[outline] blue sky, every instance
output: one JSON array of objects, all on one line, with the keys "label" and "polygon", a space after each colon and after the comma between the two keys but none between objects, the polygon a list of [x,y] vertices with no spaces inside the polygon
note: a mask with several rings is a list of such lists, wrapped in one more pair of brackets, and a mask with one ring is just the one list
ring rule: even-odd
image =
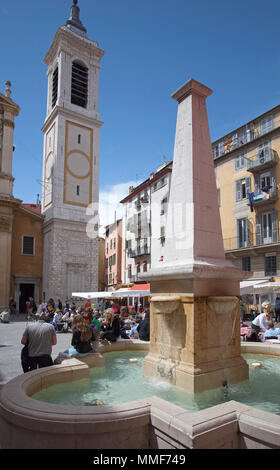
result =
[{"label": "blue sky", "polygon": [[[86,26],[88,37],[98,42],[100,48],[105,50],[100,77],[99,111],[104,124],[101,131],[100,163],[100,186],[101,202],[106,204],[113,192],[112,205],[124,196],[131,182],[139,183],[165,160],[172,160],[176,121],[177,105],[170,95],[187,80],[192,77],[211,88],[214,92],[207,100],[211,137],[213,141],[280,103],[280,65],[279,32],[280,2],[275,0],[210,0],[140,0],[79,0],[82,22]],[[58,27],[64,25],[69,17],[72,0],[11,0],[7,3],[2,0],[0,6],[0,35],[1,47],[0,92],[4,94],[6,80],[12,81],[12,97],[21,108],[20,115],[16,119],[13,173],[15,177],[14,194],[25,202],[35,202],[37,193],[41,193],[43,135],[41,129],[45,118],[47,85],[46,66],[42,60],[50,46]]]}]

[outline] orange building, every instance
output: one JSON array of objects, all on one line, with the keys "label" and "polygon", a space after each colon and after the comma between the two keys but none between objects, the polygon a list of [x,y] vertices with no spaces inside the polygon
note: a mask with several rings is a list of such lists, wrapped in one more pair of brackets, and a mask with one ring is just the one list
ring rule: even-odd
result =
[{"label": "orange building", "polygon": [[43,244],[42,229],[43,219],[39,202],[36,204],[20,204],[14,211],[12,239],[11,274],[10,297],[13,297],[16,302],[18,311],[24,312],[26,307],[26,302],[31,295],[37,304],[41,301],[43,296],[42,289],[43,253]]}]

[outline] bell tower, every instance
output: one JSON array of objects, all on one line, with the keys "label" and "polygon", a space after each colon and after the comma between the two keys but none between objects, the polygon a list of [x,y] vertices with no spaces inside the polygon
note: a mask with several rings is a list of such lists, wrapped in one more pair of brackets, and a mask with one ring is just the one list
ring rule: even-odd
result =
[{"label": "bell tower", "polygon": [[70,17],[64,26],[58,28],[51,46],[44,59],[47,66],[48,85],[46,118],[42,129],[44,134],[42,210],[45,217],[44,226],[44,255],[43,290],[46,301],[49,297],[65,299],[70,297],[73,291],[92,291],[98,289],[98,228],[92,224],[93,218],[97,221],[99,184],[99,140],[101,123],[98,106],[98,96],[100,61],[104,54],[96,42],[87,37],[87,31],[80,19],[80,9],[74,0],[70,13]]}]

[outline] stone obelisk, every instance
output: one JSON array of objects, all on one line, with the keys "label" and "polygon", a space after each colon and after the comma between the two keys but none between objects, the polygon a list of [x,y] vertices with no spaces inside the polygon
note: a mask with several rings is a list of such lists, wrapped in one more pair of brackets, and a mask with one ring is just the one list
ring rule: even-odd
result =
[{"label": "stone obelisk", "polygon": [[150,351],[143,364],[144,375],[166,380],[193,393],[222,386],[224,382],[233,383],[248,379],[248,366],[240,354],[240,319],[239,310],[240,280],[250,276],[232,265],[225,257],[223,243],[213,159],[206,104],[206,99],[212,92],[209,88],[191,78],[171,96],[178,102],[178,109],[171,185],[166,228],[166,238],[165,255],[163,261],[155,260],[146,276],[151,281],[151,322]]}]

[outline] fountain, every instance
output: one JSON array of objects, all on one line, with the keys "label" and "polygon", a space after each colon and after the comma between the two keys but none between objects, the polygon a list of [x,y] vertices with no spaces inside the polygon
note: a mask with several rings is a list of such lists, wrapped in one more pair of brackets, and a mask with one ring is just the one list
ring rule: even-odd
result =
[{"label": "fountain", "polygon": [[[154,262],[148,275],[151,285],[151,337],[150,344],[137,340],[121,340],[108,346],[101,345],[99,353],[65,361],[61,364],[20,375],[4,386],[0,396],[0,443],[4,449],[41,449],[167,449],[280,448],[280,417],[239,402],[230,401],[193,413],[155,396],[113,405],[103,405],[98,396],[86,402],[87,406],[61,405],[34,400],[33,395],[54,385],[89,379],[90,367],[104,367],[102,353],[129,350],[133,360],[137,351],[146,350],[147,354],[143,362],[143,374],[174,385],[185,390],[196,398],[200,392],[207,393],[217,389],[227,398],[232,384],[248,380],[248,366],[240,352],[280,356],[279,346],[255,343],[240,344],[239,299],[239,282],[251,273],[243,273],[226,260],[224,254],[206,106],[206,99],[212,91],[192,78],[172,95],[179,102],[171,189],[167,222],[166,245],[163,261]],[[255,367],[257,374],[262,368]]]},{"label": "fountain", "polygon": [[144,375],[165,379],[170,382],[193,393],[220,387],[225,380],[234,383],[248,379],[248,367],[240,353],[239,286],[240,280],[249,277],[251,273],[242,272],[225,259],[212,152],[205,99],[213,92],[192,78],[171,96],[178,101],[178,110],[172,176],[166,231],[166,241],[165,254],[162,261],[153,260],[150,271],[146,274],[151,284],[151,327],[150,350],[143,366]]}]

